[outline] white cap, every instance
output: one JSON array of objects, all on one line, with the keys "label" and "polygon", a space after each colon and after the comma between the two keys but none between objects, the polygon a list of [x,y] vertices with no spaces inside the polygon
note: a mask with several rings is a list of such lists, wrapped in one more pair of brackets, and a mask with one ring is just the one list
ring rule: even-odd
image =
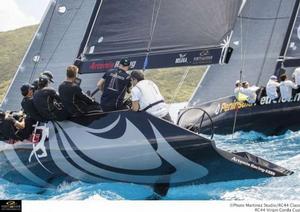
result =
[{"label": "white cap", "polygon": [[273,75],[269,78],[272,80],[277,80],[277,76]]},{"label": "white cap", "polygon": [[234,83],[237,84],[241,83],[240,82],[240,80],[238,80]]}]

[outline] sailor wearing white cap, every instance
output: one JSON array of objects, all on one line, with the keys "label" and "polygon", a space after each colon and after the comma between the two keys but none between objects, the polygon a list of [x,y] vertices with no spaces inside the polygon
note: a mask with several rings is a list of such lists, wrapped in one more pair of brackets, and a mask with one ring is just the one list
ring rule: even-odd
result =
[{"label": "sailor wearing white cap", "polygon": [[277,82],[277,77],[274,75],[272,75],[269,80],[266,86],[266,92],[268,97],[272,100],[276,99],[278,98],[278,94],[277,89],[280,85],[281,84]]}]

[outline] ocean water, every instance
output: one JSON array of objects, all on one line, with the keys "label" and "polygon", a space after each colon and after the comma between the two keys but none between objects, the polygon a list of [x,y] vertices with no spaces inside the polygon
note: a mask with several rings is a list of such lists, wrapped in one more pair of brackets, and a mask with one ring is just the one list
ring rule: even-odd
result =
[{"label": "ocean water", "polygon": [[[221,149],[233,151],[246,151],[276,163],[295,172],[292,176],[251,180],[233,181],[200,185],[193,185],[171,188],[168,193],[163,199],[168,200],[300,200],[300,131],[297,132],[289,132],[280,136],[272,136],[268,137],[255,132],[236,132],[235,134],[223,136],[215,135],[216,145]],[[23,185],[16,185],[0,178],[0,199],[46,200],[50,199],[69,200],[84,200],[88,199],[103,200],[143,200],[152,195],[152,188],[146,186],[123,183],[108,183],[90,184],[82,182],[63,183],[55,189],[44,189]]]}]

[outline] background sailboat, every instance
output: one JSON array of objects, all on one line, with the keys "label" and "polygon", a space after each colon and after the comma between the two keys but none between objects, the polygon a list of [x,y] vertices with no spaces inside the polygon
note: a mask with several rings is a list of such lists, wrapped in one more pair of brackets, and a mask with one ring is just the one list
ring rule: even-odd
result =
[{"label": "background sailboat", "polygon": [[243,74],[242,78],[250,83],[259,86],[265,86],[270,76],[274,74],[276,67],[279,54],[283,44],[295,4],[294,0],[290,1],[274,0],[266,1],[254,0],[246,1],[245,5],[238,18],[234,28],[231,41],[231,45],[234,49],[231,59],[229,64],[222,66],[215,65],[208,67],[207,72],[199,84],[198,88],[189,101],[189,106],[193,106],[223,97],[232,95],[235,83],[239,79],[241,69]]},{"label": "background sailboat", "polygon": [[[248,131],[254,130],[268,134],[275,134],[282,133],[289,129],[296,130],[300,128],[300,126],[294,116],[300,112],[297,106],[299,101],[297,96],[290,102],[281,103],[280,99],[274,104],[262,95],[258,97],[256,104],[252,105],[245,103],[234,103],[233,91],[236,80],[240,79],[249,81],[251,85],[261,86],[265,87],[271,75],[279,75],[283,73],[281,69],[283,66],[290,77],[296,64],[297,58],[297,44],[300,40],[297,36],[297,25],[299,5],[299,1],[283,1],[279,0],[265,1],[246,1],[245,5],[238,18],[234,28],[231,41],[231,45],[235,48],[230,63],[225,66],[209,66],[205,75],[199,84],[197,89],[189,101],[189,107],[199,107],[205,110],[211,116],[216,133],[227,134],[240,130]],[[195,115],[196,112],[201,117],[203,113],[190,111],[181,120],[181,126],[191,126],[197,122]],[[211,128],[211,121],[208,121],[201,126],[207,128]],[[189,119],[194,112],[194,120]],[[208,130],[203,128],[203,132]],[[268,8],[267,12],[264,8]]]}]

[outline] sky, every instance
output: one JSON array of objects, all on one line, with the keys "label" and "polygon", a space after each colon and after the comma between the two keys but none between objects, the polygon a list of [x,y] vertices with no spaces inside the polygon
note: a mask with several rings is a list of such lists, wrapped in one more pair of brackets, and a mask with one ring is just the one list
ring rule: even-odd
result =
[{"label": "sky", "polygon": [[46,10],[48,5],[51,0],[0,0],[0,31],[6,31],[11,30],[25,26],[36,24],[38,24],[43,16]]}]

